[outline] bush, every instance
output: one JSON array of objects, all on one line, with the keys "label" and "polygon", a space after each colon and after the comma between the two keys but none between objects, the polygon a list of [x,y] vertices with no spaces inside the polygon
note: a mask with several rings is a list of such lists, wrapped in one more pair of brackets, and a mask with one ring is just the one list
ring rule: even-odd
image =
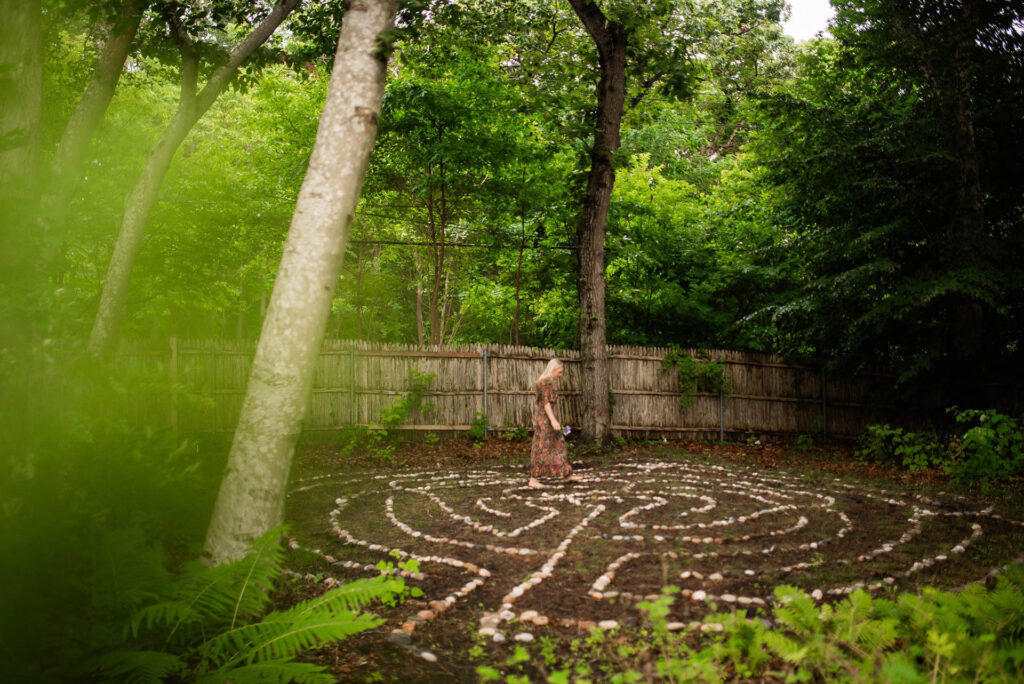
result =
[{"label": "bush", "polygon": [[960,438],[951,443],[951,450],[955,455],[955,459],[947,469],[957,481],[967,483],[981,481],[1002,481],[1024,475],[1024,426],[1021,421],[993,410],[973,410],[957,411],[953,408],[957,424],[970,426]]},{"label": "bush", "polygon": [[953,414],[958,425],[968,427],[964,433],[953,435],[943,440],[936,436],[910,432],[887,425],[870,425],[859,440],[861,447],[854,453],[860,460],[899,465],[914,473],[929,468],[940,468],[958,482],[965,484],[998,482],[1024,476],[1024,422],[993,410],[970,410],[958,411],[955,407],[948,410]]},{"label": "bush", "polygon": [[941,467],[949,464],[949,458],[936,437],[912,432],[905,432],[900,428],[894,428],[888,425],[874,425],[868,427],[860,439],[861,448],[856,451],[855,455],[862,460],[903,466],[912,472],[918,472],[931,467]]}]

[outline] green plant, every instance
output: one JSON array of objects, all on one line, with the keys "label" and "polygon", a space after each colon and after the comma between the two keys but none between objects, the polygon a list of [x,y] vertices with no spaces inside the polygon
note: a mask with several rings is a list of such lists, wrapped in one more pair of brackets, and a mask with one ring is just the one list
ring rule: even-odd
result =
[{"label": "green plant", "polygon": [[662,362],[662,368],[668,370],[675,368],[677,373],[680,393],[680,405],[684,408],[692,406],[694,397],[698,391],[717,393],[728,393],[730,386],[722,359],[711,360],[707,353],[702,351],[698,352],[696,359],[690,355],[677,350],[672,350],[664,358]]},{"label": "green plant", "polygon": [[283,551],[279,542],[281,530],[276,528],[256,541],[245,558],[211,568],[194,561],[173,582],[169,591],[136,612],[125,627],[126,645],[95,659],[94,668],[102,677],[136,681],[154,681],[168,679],[210,682],[331,682],[335,679],[317,665],[293,661],[299,653],[382,624],[382,619],[358,611],[377,600],[393,601],[407,592],[403,580],[385,575],[359,580],[281,611],[268,611],[271,593],[282,571]]},{"label": "green plant", "polygon": [[[347,426],[340,431],[336,439],[342,446],[343,453],[351,453],[357,449],[368,448],[376,458],[389,461],[393,459],[397,439],[395,431],[405,423],[410,415],[416,411],[428,412],[436,408],[433,403],[423,402],[424,394],[435,377],[434,373],[423,373],[413,366],[409,371],[409,392],[380,410],[376,423],[381,427],[369,428],[362,426]],[[433,443],[437,441],[435,434],[434,439]]]},{"label": "green plant", "polygon": [[872,425],[867,428],[860,439],[861,448],[854,453],[861,461],[870,461],[902,465],[912,472],[918,472],[931,467],[941,467],[949,464],[949,458],[936,437],[912,432],[906,432],[901,428],[894,428],[888,425]]},{"label": "green plant", "polygon": [[956,480],[964,482],[1006,480],[1011,477],[1024,475],[1024,424],[1019,420],[992,410],[970,410],[958,411],[955,407],[949,410],[954,413],[957,424],[970,426],[960,439],[951,444],[951,450],[957,453],[947,469]]},{"label": "green plant", "polygon": [[796,440],[796,447],[800,452],[805,452],[812,446],[814,442],[813,438],[809,435],[805,434],[799,434]]},{"label": "green plant", "polygon": [[481,412],[476,412],[470,426],[468,433],[471,440],[475,443],[481,443],[486,436],[489,425],[488,414]]},{"label": "green plant", "polygon": [[506,428],[502,434],[502,439],[509,441],[516,441],[524,439],[530,434],[527,428],[522,426],[512,428]]}]

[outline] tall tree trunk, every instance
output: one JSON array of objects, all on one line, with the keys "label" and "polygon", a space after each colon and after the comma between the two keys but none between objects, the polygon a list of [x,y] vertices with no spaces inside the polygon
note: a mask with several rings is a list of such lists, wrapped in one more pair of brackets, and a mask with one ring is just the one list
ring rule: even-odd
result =
[{"label": "tall tree trunk", "polygon": [[422,348],[424,345],[424,333],[425,335],[423,312],[424,297],[422,281],[421,264],[421,258],[418,252],[414,252],[414,264],[416,281],[415,290],[416,297],[415,310],[417,329],[417,336],[418,346]]},{"label": "tall tree trunk", "polygon": [[381,34],[392,29],[397,10],[395,0],[353,0],[345,13],[327,99],[312,154],[288,234],[269,309],[256,351],[241,414],[205,544],[206,557],[215,564],[241,557],[252,540],[281,523],[290,464],[310,394],[314,370],[340,269],[348,234],[376,136],[386,72],[380,49]]},{"label": "tall tree trunk", "polygon": [[13,187],[22,187],[38,170],[40,147],[40,131],[43,97],[43,54],[41,32],[40,0],[20,0],[4,4],[3,20],[0,24],[0,67],[4,67],[3,81],[0,85],[4,103],[0,110],[0,186],[6,193]]},{"label": "tall tree trunk", "polygon": [[226,63],[214,71],[203,90],[196,95],[195,88],[198,60],[193,56],[183,60],[182,96],[176,113],[156,144],[149,152],[142,174],[126,200],[123,220],[106,276],[99,306],[88,344],[89,352],[95,356],[105,355],[111,349],[124,308],[131,272],[143,239],[150,212],[156,201],[160,187],[176,151],[196,123],[217,99],[241,64],[269,38],[300,0],[278,0],[271,12],[230,54]]},{"label": "tall tree trunk", "polygon": [[0,294],[9,304],[5,320],[0,326],[0,340],[32,334],[33,323],[40,309],[36,304],[46,285],[41,265],[43,244],[34,230],[40,151],[40,131],[43,96],[43,56],[39,0],[5,2],[0,29],[0,159],[0,245],[0,285],[4,290]]},{"label": "tall tree trunk", "polygon": [[112,99],[125,64],[130,46],[139,28],[146,3],[139,0],[126,0],[119,15],[111,22],[102,22],[99,27],[102,36],[99,54],[89,84],[67,123],[50,166],[50,175],[42,224],[48,235],[44,238],[47,244],[46,269],[53,272],[55,262],[62,258],[66,227],[66,208],[82,174],[82,165],[88,146]]},{"label": "tall tree trunk", "polygon": [[601,444],[610,437],[610,389],[606,345],[604,243],[609,205],[614,183],[613,157],[620,144],[620,125],[625,102],[625,61],[627,34],[622,26],[607,19],[596,4],[588,0],[570,0],[571,5],[597,46],[601,75],[597,88],[597,118],[590,170],[579,228],[579,327],[582,368],[581,391],[583,402],[581,437],[586,443]]},{"label": "tall tree trunk", "polygon": [[515,308],[510,337],[510,342],[518,346],[520,343],[520,324],[521,302],[521,287],[522,265],[526,244],[525,206],[521,204],[521,239],[518,253],[516,274],[515,277]]}]

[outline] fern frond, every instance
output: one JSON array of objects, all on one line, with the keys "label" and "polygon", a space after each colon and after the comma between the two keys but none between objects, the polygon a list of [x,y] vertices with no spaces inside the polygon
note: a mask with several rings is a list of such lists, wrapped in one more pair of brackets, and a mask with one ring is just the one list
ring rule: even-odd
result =
[{"label": "fern frond", "polygon": [[95,662],[96,668],[104,678],[135,684],[159,684],[174,674],[184,669],[186,663],[177,655],[165,652],[118,650],[104,655]]},{"label": "fern frond", "polygon": [[799,635],[807,635],[821,631],[821,623],[815,602],[802,590],[789,586],[781,586],[775,588],[775,594],[778,599],[779,604],[774,611],[775,618],[789,629]]},{"label": "fern frond", "polygon": [[800,664],[806,657],[809,650],[806,646],[801,647],[800,643],[778,632],[768,631],[763,634],[763,642],[767,645],[769,649],[784,660],[796,664]]},{"label": "fern frond", "polygon": [[217,635],[202,645],[200,651],[206,660],[227,665],[243,662],[256,662],[285,659],[327,643],[331,643],[382,624],[383,620],[371,614],[358,614],[347,611],[335,614],[325,611],[309,614],[297,619],[287,611],[283,613],[272,613],[258,623],[244,625]]},{"label": "fern frond", "polygon": [[262,684],[275,683],[286,684],[293,682],[300,684],[334,684],[337,680],[322,667],[307,663],[300,663],[284,660],[270,660],[231,668],[224,668],[196,680],[197,684],[243,684],[247,682],[258,682]]},{"label": "fern frond", "polygon": [[236,625],[240,615],[246,618],[254,618],[260,613],[267,602],[275,580],[280,576],[283,559],[283,548],[279,542],[285,532],[285,527],[278,527],[269,531],[256,540],[245,557],[237,562],[241,568],[245,568],[245,573],[238,592],[230,624],[230,629]]},{"label": "fern frond", "polygon": [[401,593],[405,588],[404,580],[394,577],[379,576],[375,577],[359,579],[325,593],[319,597],[296,604],[293,609],[302,608],[297,615],[326,607],[335,610],[341,608],[349,611],[356,612],[377,601],[388,601],[394,596]]}]

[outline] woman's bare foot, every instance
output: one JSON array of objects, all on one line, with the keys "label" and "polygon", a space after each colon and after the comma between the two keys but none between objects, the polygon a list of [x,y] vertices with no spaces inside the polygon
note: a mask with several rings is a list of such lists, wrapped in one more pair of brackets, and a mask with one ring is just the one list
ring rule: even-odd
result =
[{"label": "woman's bare foot", "polygon": [[581,482],[582,478],[578,475],[574,474],[572,474],[565,478],[566,483],[567,482]]},{"label": "woman's bare foot", "polygon": [[527,484],[527,487],[537,489],[546,487],[540,481],[535,478],[530,478]]}]

